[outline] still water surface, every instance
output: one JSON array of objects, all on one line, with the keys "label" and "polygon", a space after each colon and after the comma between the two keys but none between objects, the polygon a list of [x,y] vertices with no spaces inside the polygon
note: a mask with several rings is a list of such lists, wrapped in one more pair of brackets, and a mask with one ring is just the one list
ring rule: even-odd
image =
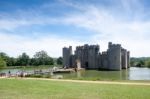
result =
[{"label": "still water surface", "polygon": [[[69,79],[67,78],[72,79],[81,79],[79,78],[91,79],[95,78],[96,79],[103,79],[108,80],[106,79],[111,80],[109,79],[114,80],[150,80],[150,68],[142,68],[132,67],[127,70],[117,71],[103,71],[89,70],[81,71],[74,73],[63,73],[65,74],[61,73],[57,75],[61,75],[64,77],[62,78]],[[22,69],[2,69],[4,70],[0,70],[0,73],[4,72],[7,73],[9,72],[7,71],[11,71],[11,73],[15,73],[20,70]],[[24,70],[27,71],[33,72],[33,69],[26,69],[28,70]]]},{"label": "still water surface", "polygon": [[90,78],[94,78],[95,76],[95,79],[100,78],[98,79],[103,79],[108,80],[106,79],[111,80],[109,79],[114,80],[150,80],[150,68],[143,68],[131,67],[131,68],[127,70],[117,71],[101,71],[91,70],[83,71],[75,73],[69,74],[70,75],[66,74],[63,74],[64,78],[80,78],[84,77],[82,78],[88,78],[86,79]]}]

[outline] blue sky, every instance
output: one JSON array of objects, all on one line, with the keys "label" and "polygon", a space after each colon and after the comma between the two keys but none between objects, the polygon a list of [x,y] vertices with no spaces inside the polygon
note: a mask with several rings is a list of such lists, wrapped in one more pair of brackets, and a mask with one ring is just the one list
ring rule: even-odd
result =
[{"label": "blue sky", "polygon": [[149,40],[150,34],[150,0],[0,0],[0,52],[6,52],[8,55],[16,57],[23,52],[25,52],[31,56],[36,52],[42,50],[47,51],[50,56],[54,57],[58,57],[62,55],[62,47],[72,45],[74,49],[76,45],[82,45],[87,43],[90,44],[100,44],[100,52],[107,50],[108,42],[111,41],[114,43],[120,43],[123,47],[129,49],[132,57],[143,57],[150,56],[150,48],[149,43],[150,45],[150,38]]}]

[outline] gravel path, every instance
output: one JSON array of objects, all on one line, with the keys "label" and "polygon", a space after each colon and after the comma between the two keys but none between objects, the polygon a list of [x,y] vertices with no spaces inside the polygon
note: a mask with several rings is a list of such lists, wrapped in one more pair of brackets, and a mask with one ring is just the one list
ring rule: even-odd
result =
[{"label": "gravel path", "polygon": [[77,80],[73,80],[59,79],[53,79],[39,78],[2,78],[1,76],[1,79],[16,79],[29,80],[44,80],[55,81],[66,82],[70,82],[81,83],[85,83],[98,84],[112,84],[125,85],[141,85],[150,86],[150,83],[146,82],[148,83],[140,82],[124,82],[110,81],[91,81]]}]

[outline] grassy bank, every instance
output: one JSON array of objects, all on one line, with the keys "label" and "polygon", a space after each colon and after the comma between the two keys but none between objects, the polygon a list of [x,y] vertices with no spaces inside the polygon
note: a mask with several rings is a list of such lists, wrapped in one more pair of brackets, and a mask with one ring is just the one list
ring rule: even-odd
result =
[{"label": "grassy bank", "polygon": [[55,81],[37,80],[33,80],[15,79],[0,79],[0,99],[149,99],[150,95],[150,87],[148,86],[129,85],[121,85],[95,84],[87,83],[63,82]]}]

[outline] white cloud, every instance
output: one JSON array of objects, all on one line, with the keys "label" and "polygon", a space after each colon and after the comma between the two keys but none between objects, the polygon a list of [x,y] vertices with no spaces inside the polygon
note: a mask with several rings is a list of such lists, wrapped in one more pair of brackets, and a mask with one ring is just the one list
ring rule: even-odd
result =
[{"label": "white cloud", "polygon": [[[150,21],[143,21],[139,19],[129,20],[124,20],[119,17],[116,16],[111,14],[110,11],[104,10],[105,9],[100,9],[94,6],[89,6],[85,8],[87,9],[85,11],[85,9],[77,14],[77,13],[70,15],[66,18],[64,22],[67,24],[72,25],[79,27],[85,28],[93,31],[93,38],[90,39],[91,42],[99,43],[102,45],[101,48],[102,50],[106,50],[108,41],[111,41],[115,43],[121,43],[123,47],[124,47],[131,51],[131,55],[135,57],[146,56],[150,56],[149,52],[150,48],[150,46],[148,46],[150,41],[148,37],[146,36],[149,36],[150,26]],[[138,17],[142,16],[139,12]],[[130,9],[129,7],[128,10]]]},{"label": "white cloud", "polygon": [[34,16],[29,19],[26,18],[22,19],[20,18],[16,19],[18,18],[2,19],[0,21],[0,29],[5,30],[13,31],[18,28],[26,26],[38,25],[42,25],[55,24],[59,23],[59,20],[58,19],[45,17],[46,18],[42,17],[38,17]]},{"label": "white cloud", "polygon": [[[50,17],[41,16],[37,13],[35,14],[36,11],[32,10],[33,14],[31,13],[29,18],[26,14],[21,14],[22,10],[19,14],[23,17],[19,18],[21,19],[13,18],[9,20],[3,20],[5,19],[0,20],[0,29],[4,29],[12,31],[16,28],[17,28],[28,25],[35,25],[33,24],[39,25],[58,24],[62,24],[79,27],[84,28],[93,32],[93,36],[90,38],[88,38],[89,44],[100,44],[100,47],[102,51],[106,50],[108,45],[107,42],[111,41],[115,43],[121,43],[123,47],[128,49],[131,51],[131,55],[135,57],[146,56],[150,56],[149,52],[150,48],[150,46],[148,46],[150,42],[149,38],[150,34],[149,35],[150,29],[150,21],[143,21],[139,18],[144,18],[142,17],[146,15],[142,12],[144,8],[143,7],[139,2],[138,0],[121,0],[121,5],[123,9],[118,12],[119,13],[123,14],[122,16],[117,14],[110,9],[103,9],[103,8],[92,5],[82,5],[77,3],[69,2],[65,1],[67,0],[59,0],[67,6],[73,7],[78,10],[74,13],[69,14],[65,16],[52,18]],[[1,43],[0,41],[1,48],[0,46],[0,51],[3,51],[13,56],[15,56],[22,53],[22,52],[26,52],[31,55],[32,55],[37,51],[42,50],[46,50],[51,56],[56,57],[60,56],[61,54],[62,47],[71,45],[75,47],[75,46],[84,44],[84,42],[68,39],[70,38],[61,38],[61,35],[57,36],[51,36],[51,35],[44,37],[44,36],[35,40],[24,37],[13,35],[1,33],[0,34]],[[128,20],[121,11],[125,11],[128,16],[127,17],[132,17]]]},{"label": "white cloud", "polygon": [[54,57],[58,57],[62,55],[62,49],[64,46],[69,47],[67,46],[72,45],[75,50],[75,46],[79,45],[84,44],[84,42],[69,40],[71,39],[66,39],[54,36],[49,36],[51,35],[44,37],[40,38],[33,40],[35,39],[31,39],[21,36],[12,35],[8,34],[4,34],[0,33],[0,40],[1,38],[0,46],[1,44],[0,49],[0,51],[3,52],[7,53],[8,55],[17,57],[19,55],[24,52],[25,52],[31,56],[32,57],[35,52],[42,50],[43,50],[47,51],[50,56]]}]

